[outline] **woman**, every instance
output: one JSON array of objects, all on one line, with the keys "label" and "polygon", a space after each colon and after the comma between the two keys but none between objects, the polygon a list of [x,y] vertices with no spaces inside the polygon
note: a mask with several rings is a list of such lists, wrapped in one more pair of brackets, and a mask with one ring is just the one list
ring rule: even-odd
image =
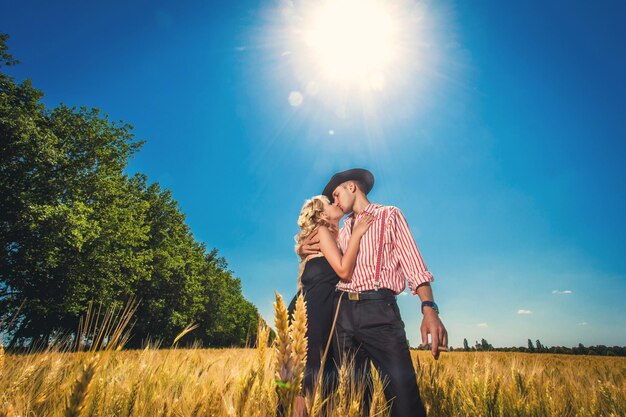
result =
[{"label": "woman", "polygon": [[[354,269],[361,239],[373,222],[373,215],[365,215],[354,225],[346,252],[342,254],[336,242],[340,220],[344,214],[340,208],[331,204],[326,196],[316,196],[304,203],[298,221],[301,231],[296,237],[296,253],[309,235],[317,230],[321,255],[319,256],[302,260],[300,266],[300,275],[298,281],[298,291],[303,293],[307,304],[307,316],[308,322],[307,333],[308,345],[307,360],[303,382],[303,395],[311,394],[314,389],[322,358],[329,340],[333,319],[333,301],[336,283],[341,279],[350,281]],[[332,359],[325,359],[324,375],[330,376],[333,372]],[[296,408],[301,412],[304,405],[303,397],[296,400]],[[326,358],[333,358],[330,345]],[[288,308],[293,313],[295,297]]]}]

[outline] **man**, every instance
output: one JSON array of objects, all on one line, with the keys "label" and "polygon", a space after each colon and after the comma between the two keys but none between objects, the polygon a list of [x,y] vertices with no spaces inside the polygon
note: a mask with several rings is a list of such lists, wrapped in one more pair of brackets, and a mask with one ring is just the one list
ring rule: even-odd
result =
[{"label": "man", "polygon": [[[334,175],[324,189],[323,193],[346,214],[352,213],[345,221],[337,239],[342,251],[346,250],[353,223],[366,213],[374,215],[374,222],[362,239],[355,269],[350,282],[339,281],[335,306],[340,303],[333,340],[335,360],[340,365],[344,352],[354,355],[355,369],[369,376],[369,360],[375,365],[381,378],[386,381],[385,394],[387,400],[392,402],[391,417],[426,416],[424,407],[421,401],[403,323],[396,301],[396,295],[404,291],[407,280],[413,294],[419,296],[422,302],[423,319],[421,324],[422,346],[426,346],[431,334],[431,351],[434,358],[438,360],[439,352],[447,349],[447,331],[439,318],[430,283],[434,278],[426,267],[401,211],[397,207],[372,204],[367,197],[374,184],[374,177],[367,169],[352,169]],[[318,249],[317,240],[314,236],[302,249],[301,255],[314,254]],[[372,392],[366,389],[364,413],[368,413]]]}]

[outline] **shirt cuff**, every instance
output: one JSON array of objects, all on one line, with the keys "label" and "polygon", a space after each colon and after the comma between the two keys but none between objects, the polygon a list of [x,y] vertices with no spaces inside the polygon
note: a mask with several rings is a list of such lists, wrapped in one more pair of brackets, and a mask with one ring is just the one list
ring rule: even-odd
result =
[{"label": "shirt cuff", "polygon": [[429,282],[433,282],[434,278],[431,272],[429,271],[424,271],[426,272],[418,273],[415,277],[415,279],[409,280],[409,287],[413,295],[417,295],[417,287],[422,284]]}]

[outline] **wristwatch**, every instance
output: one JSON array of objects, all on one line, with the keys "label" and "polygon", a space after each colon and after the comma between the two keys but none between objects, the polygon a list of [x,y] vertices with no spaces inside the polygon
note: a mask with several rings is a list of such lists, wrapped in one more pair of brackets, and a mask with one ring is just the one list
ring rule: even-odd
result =
[{"label": "wristwatch", "polygon": [[421,305],[421,309],[422,315],[424,311],[424,307],[429,307],[433,308],[439,315],[439,309],[436,303],[432,301],[423,301]]}]

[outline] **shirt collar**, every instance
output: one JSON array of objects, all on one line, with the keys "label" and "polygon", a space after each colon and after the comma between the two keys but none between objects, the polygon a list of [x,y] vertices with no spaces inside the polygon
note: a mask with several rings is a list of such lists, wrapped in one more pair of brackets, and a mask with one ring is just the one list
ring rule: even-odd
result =
[{"label": "shirt collar", "polygon": [[[361,213],[369,213],[373,214],[375,209],[380,206],[380,205],[373,203],[370,202],[363,210]],[[352,224],[358,216],[357,217],[353,211],[345,220],[346,223]]]}]

